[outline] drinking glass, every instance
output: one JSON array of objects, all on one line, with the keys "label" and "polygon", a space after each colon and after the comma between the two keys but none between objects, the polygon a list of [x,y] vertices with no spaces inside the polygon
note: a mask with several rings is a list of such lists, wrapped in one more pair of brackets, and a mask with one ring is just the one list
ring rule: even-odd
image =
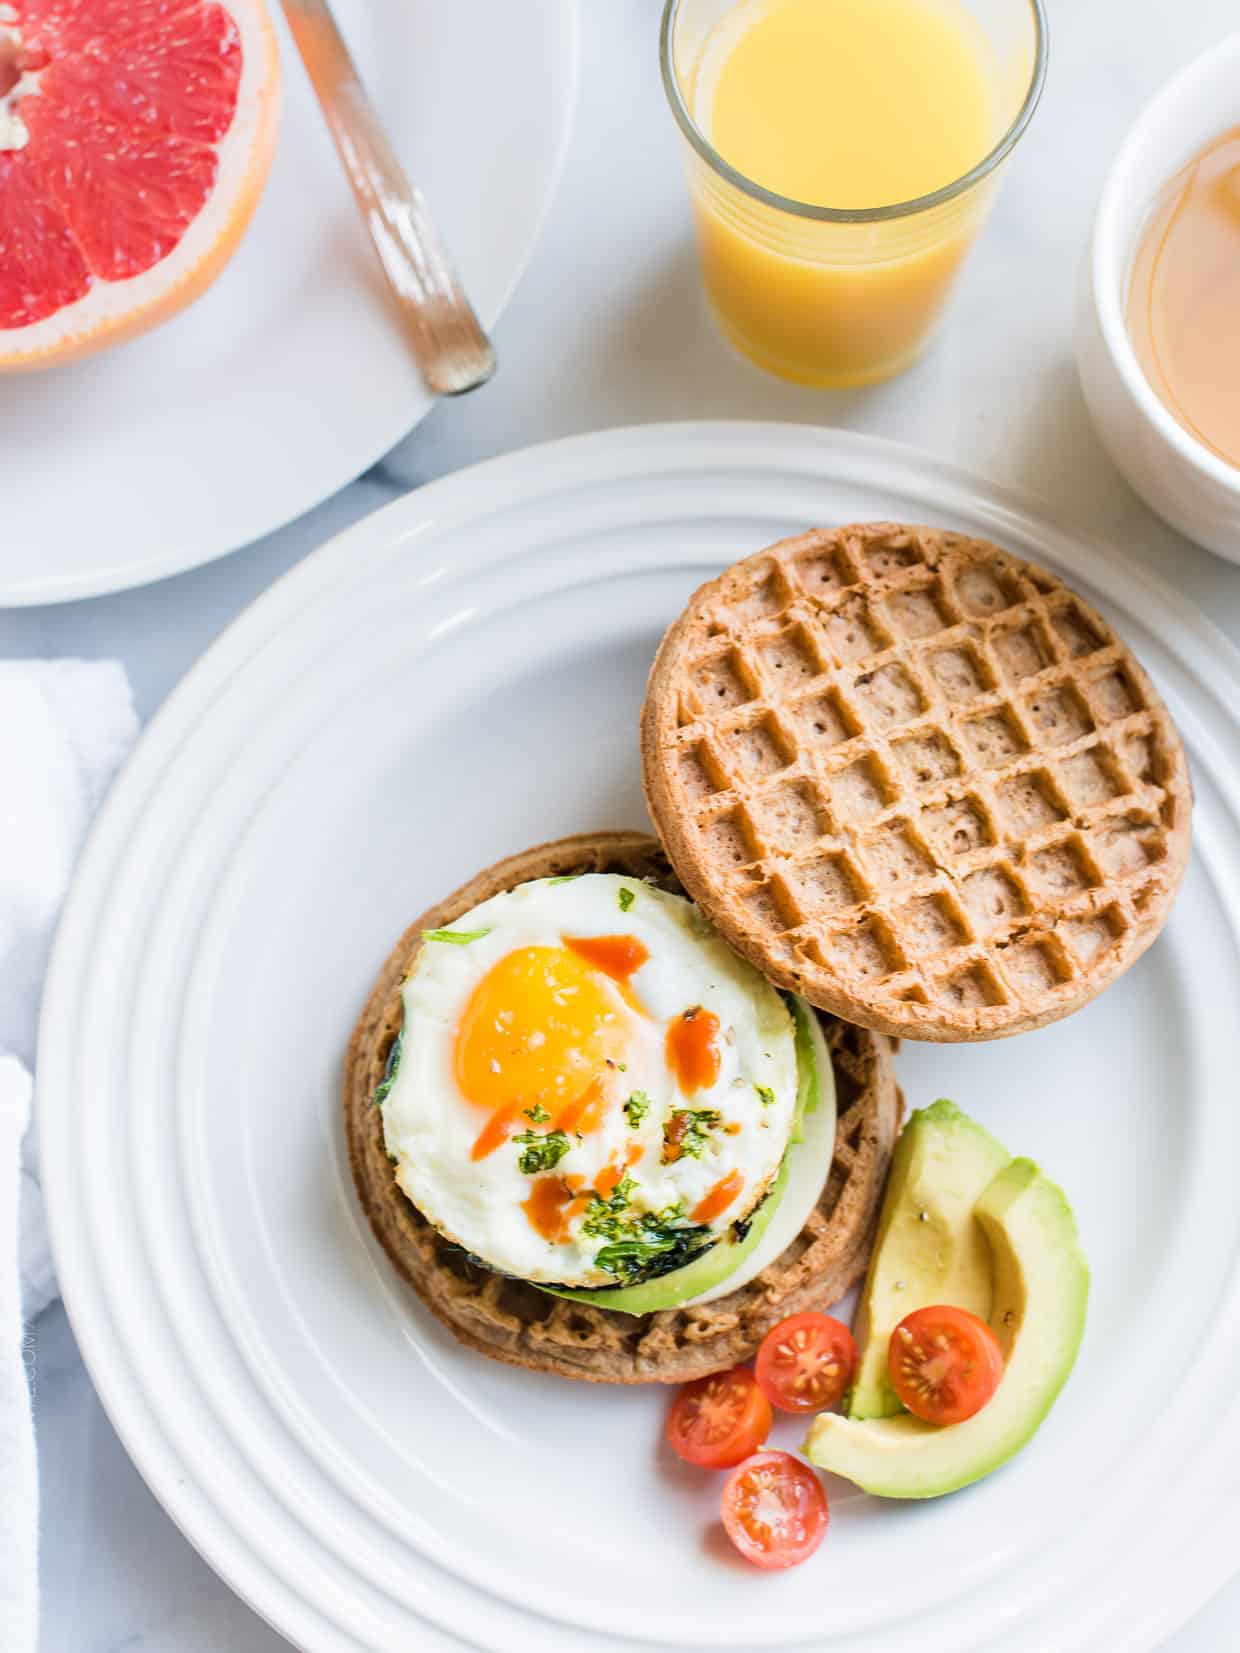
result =
[{"label": "drinking glass", "polygon": [[1042,90],[1046,62],[1046,21],[1041,0],[962,0],[964,10],[984,39],[995,82],[998,141],[968,172],[919,199],[873,207],[840,209],[789,199],[744,176],[717,152],[692,113],[693,83],[708,39],[733,11],[753,8],[753,0],[667,0],[661,30],[661,68],[667,96],[684,141],[701,268],[707,293],[724,335],[741,353],[772,373],[811,386],[856,386],[887,378],[908,366],[923,349],[943,310],[956,275],[992,204],[1002,165],[1027,127]]}]

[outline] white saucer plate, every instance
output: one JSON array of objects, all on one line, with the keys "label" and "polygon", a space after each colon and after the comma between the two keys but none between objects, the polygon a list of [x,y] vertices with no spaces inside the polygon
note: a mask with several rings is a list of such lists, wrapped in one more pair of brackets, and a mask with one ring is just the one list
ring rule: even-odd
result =
[{"label": "white saucer plate", "polygon": [[[209,292],[172,322],[128,344],[68,366],[7,381],[0,402],[4,522],[0,545],[0,607],[59,602],[135,586],[209,562],[289,522],[354,479],[401,439],[433,406],[388,306],[378,266],[279,7],[269,0],[280,38],[283,73],[282,124],[271,178],[240,250]],[[527,263],[557,184],[571,126],[577,67],[575,0],[338,0],[335,9],[394,146],[426,197],[485,325],[494,324]]]},{"label": "white saucer plate", "polygon": [[[60,1278],[84,1355],[112,1420],[154,1491],[211,1563],[291,1640],[314,1653],[476,1647],[522,1653],[805,1647],[843,1653],[1151,1649],[1236,1567],[1240,1243],[1237,970],[1240,917],[1240,660],[1204,617],[1126,558],[939,461],[869,439],[788,425],[684,425],[600,433],[497,460],[409,495],[308,559],[254,605],[195,667],[147,732],[91,838],[55,949],[38,1055],[43,1159]],[[1124,980],[1065,1024],[987,1046],[904,1046],[898,1071],[913,1106],[948,1094],[1063,1183],[1075,1206],[1095,1277],[1087,1338],[1072,1381],[1033,1445],[1005,1471],[952,1499],[887,1505],[832,1481],[832,1530],[813,1561],[784,1575],[759,1575],[733,1557],[715,1524],[719,1479],[676,1464],[660,1444],[665,1394],[579,1385],[499,1366],[460,1349],[390,1273],[353,1199],[338,1115],[342,1050],[381,959],[410,916],[497,856],[575,829],[643,825],[635,719],[659,634],[699,582],[736,557],[808,525],[878,517],[952,526],[1050,564],[1111,615],[1158,680],[1189,743],[1197,795],[1195,859],[1166,934]],[[776,1439],[791,1447],[803,1431],[788,1419]]]}]

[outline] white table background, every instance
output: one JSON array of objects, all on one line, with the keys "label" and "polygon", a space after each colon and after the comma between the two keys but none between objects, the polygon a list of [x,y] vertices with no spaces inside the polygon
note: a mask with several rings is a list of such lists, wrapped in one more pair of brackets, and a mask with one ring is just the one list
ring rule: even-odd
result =
[{"label": "white table background", "polygon": [[[1118,477],[1093,434],[1076,381],[1071,348],[1072,289],[1101,180],[1120,138],[1143,102],[1174,69],[1237,25],[1233,0],[1050,0],[1051,65],[1043,103],[1011,164],[996,214],[966,273],[947,327],[932,355],[895,383],[858,392],[816,393],[772,381],[732,356],[714,335],[697,287],[676,146],[656,73],[658,0],[583,0],[579,114],[561,190],[534,260],[496,333],[502,370],[486,391],[440,409],[393,454],[333,500],[279,533],[216,565],[142,590],[64,607],[0,613],[0,655],[119,656],[128,666],[141,716],[148,717],[213,638],[256,594],[325,539],[409,487],[479,459],[554,436],[610,425],[693,417],[773,418],[839,425],[915,443],[1041,498],[1160,569],[1240,643],[1240,571],[1190,546],[1155,520]],[[31,1350],[41,1462],[43,1653],[274,1653],[288,1645],[241,1604],[199,1559],[146,1490],[102,1413],[59,1304],[34,1327]],[[1166,1645],[1167,1653],[1220,1653],[1240,1647],[1240,1582],[1235,1582]]]}]

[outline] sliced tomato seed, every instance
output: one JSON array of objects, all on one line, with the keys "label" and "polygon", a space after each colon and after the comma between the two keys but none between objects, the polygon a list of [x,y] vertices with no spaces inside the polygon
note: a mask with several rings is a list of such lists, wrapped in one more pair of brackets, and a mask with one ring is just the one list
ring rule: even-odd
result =
[{"label": "sliced tomato seed", "polygon": [[767,1335],[757,1354],[756,1379],[774,1405],[789,1411],[809,1412],[837,1404],[850,1382],[856,1363],[856,1345],[847,1327],[827,1314],[804,1310],[777,1325]]}]

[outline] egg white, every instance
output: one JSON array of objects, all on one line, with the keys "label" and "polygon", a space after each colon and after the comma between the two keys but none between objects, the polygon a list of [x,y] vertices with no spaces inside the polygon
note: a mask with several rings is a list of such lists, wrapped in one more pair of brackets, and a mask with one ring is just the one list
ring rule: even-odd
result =
[{"label": "egg white", "polygon": [[[615,1100],[598,1128],[575,1139],[554,1172],[580,1176],[586,1186],[637,1142],[642,1154],[628,1169],[635,1184],[629,1212],[665,1210],[679,1202],[689,1215],[709,1190],[735,1169],[746,1179],[736,1201],[706,1226],[718,1238],[755,1206],[780,1167],[790,1133],[798,1090],[793,1018],[780,996],[760,974],[731,951],[689,901],[641,882],[609,874],[587,874],[572,880],[535,880],[478,905],[452,923],[454,933],[487,932],[462,945],[426,939],[403,986],[404,1028],[399,1066],[383,1106],[386,1145],[402,1192],[440,1231],[498,1271],[532,1281],[579,1286],[614,1285],[617,1277],[594,1262],[603,1239],[582,1234],[580,1217],[561,1242],[549,1242],[534,1229],[522,1207],[536,1178],[519,1170],[520,1147],[510,1141],[478,1161],[470,1153],[488,1114],[461,1096],[452,1067],[457,1024],[475,986],[497,961],[519,948],[562,945],[564,936],[632,935],[643,943],[650,957],[629,980],[648,1016],[637,1016],[603,976],[627,1033],[623,1072],[611,1075]],[[719,1020],[720,1071],[714,1084],[684,1097],[667,1065],[664,1046],[668,1023],[694,1005],[712,1012]],[[722,1124],[707,1131],[702,1153],[663,1164],[664,1125],[681,1108],[718,1110]],[[636,1127],[628,1122],[621,1101],[637,1089],[646,1093],[651,1106]]]}]

